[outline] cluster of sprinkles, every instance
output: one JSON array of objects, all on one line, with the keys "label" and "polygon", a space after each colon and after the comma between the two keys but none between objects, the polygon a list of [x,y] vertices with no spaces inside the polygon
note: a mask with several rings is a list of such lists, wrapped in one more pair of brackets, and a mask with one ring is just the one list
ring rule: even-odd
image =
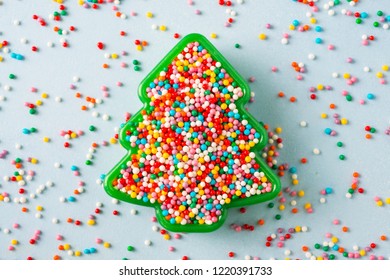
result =
[{"label": "cluster of sprinkles", "polygon": [[242,89],[223,67],[219,61],[215,61],[210,53],[196,41],[188,44],[145,90],[150,101],[146,108],[141,111],[143,121],[139,122],[130,120],[126,138],[132,148],[139,147],[137,153],[132,155],[121,169],[119,177],[112,182],[112,186],[134,199],[160,204],[163,217],[172,224],[205,224],[210,225],[217,222],[222,213],[224,204],[229,204],[233,201],[267,193],[272,191],[272,184],[262,171],[251,150],[259,141],[260,135],[241,112],[237,108],[236,101],[243,96]]},{"label": "cluster of sprinkles", "polygon": [[[143,62],[149,52],[157,50],[160,36],[170,38],[173,44],[188,32],[173,21],[164,21],[163,12],[152,7],[136,10],[128,9],[127,1],[111,0],[77,0],[75,5],[67,0],[54,0],[49,13],[44,14],[38,7],[24,19],[12,18],[13,28],[22,29],[29,25],[48,38],[44,43],[26,30],[18,40],[7,30],[0,30],[0,67],[5,70],[0,77],[0,114],[3,120],[9,118],[8,105],[16,99],[21,109],[20,122],[15,131],[20,137],[12,144],[0,133],[0,165],[2,181],[0,185],[0,212],[12,217],[12,223],[0,221],[2,258],[36,259],[41,258],[64,259],[105,257],[106,250],[119,250],[118,258],[131,259],[163,242],[168,253],[184,260],[198,258],[191,250],[182,250],[183,245],[191,240],[191,235],[172,233],[158,225],[156,217],[151,218],[142,241],[108,239],[100,229],[108,218],[136,224],[137,214],[147,214],[146,210],[119,203],[116,199],[99,201],[87,199],[92,192],[87,174],[102,162],[110,146],[118,143],[119,128],[115,128],[107,139],[96,140],[117,115],[105,107],[130,81],[122,82],[110,73],[118,70],[126,72],[132,83],[137,84],[150,66]],[[388,245],[388,228],[382,227],[370,241],[352,245],[356,229],[343,219],[333,219],[323,239],[307,243],[305,239],[316,224],[295,226],[294,215],[317,215],[326,223],[321,210],[339,196],[355,204],[366,199],[380,211],[387,211],[390,201],[388,193],[376,191],[374,186],[367,183],[370,170],[353,171],[339,176],[348,180],[347,187],[325,182],[308,187],[301,175],[320,158],[332,154],[338,161],[351,163],[352,156],[346,131],[358,127],[356,136],[368,140],[367,145],[388,141],[390,124],[368,117],[357,124],[354,116],[343,111],[344,107],[358,105],[361,113],[387,101],[385,92],[388,85],[389,61],[362,61],[362,57],[349,56],[340,59],[340,67],[330,73],[329,80],[314,81],[310,75],[323,58],[318,48],[337,54],[341,45],[331,37],[324,14],[336,21],[341,17],[351,28],[350,36],[357,40],[350,44],[367,49],[381,47],[390,25],[390,12],[385,5],[375,4],[377,8],[363,9],[368,1],[348,0],[290,0],[302,5],[306,18],[295,14],[282,28],[277,21],[261,22],[258,32],[252,35],[262,47],[278,44],[294,46],[298,37],[313,47],[306,57],[291,55],[285,65],[270,66],[270,75],[283,75],[287,68],[301,84],[308,85],[305,95],[293,89],[277,89],[276,98],[300,106],[305,97],[320,109],[315,117],[323,120],[318,135],[336,147],[326,154],[320,142],[314,143],[307,153],[301,151],[286,162],[283,157],[292,151],[291,143],[284,145],[289,137],[278,124],[261,123],[268,133],[268,143],[259,155],[283,182],[283,188],[275,200],[263,205],[264,212],[251,207],[238,207],[239,218],[222,229],[237,234],[257,236],[259,247],[266,247],[258,256],[244,255],[245,248],[221,249],[222,256],[228,258],[259,259],[271,251],[275,256],[279,251],[284,259],[298,258],[318,260],[349,259],[387,259],[382,250]],[[256,134],[242,115],[228,116],[234,109],[235,96],[239,98],[239,86],[210,58],[205,50],[198,50],[198,56],[213,66],[199,70],[197,63],[185,70],[186,54],[171,65],[148,88],[153,110],[144,113],[142,124],[133,123],[128,141],[149,151],[135,155],[123,169],[123,178],[118,178],[116,187],[139,199],[161,204],[164,215],[170,223],[212,223],[218,220],[222,205],[244,196],[260,195],[268,190],[265,176],[256,184],[256,163],[247,146],[257,141]],[[48,55],[46,48],[59,52],[58,56],[71,55],[74,46],[84,44],[76,34],[87,31],[72,16],[77,9],[96,17],[105,12],[110,13],[118,26],[112,27],[118,39],[127,44],[120,49],[103,34],[90,44],[97,57],[97,71],[104,71],[113,81],[101,83],[91,90],[83,88],[84,74],[75,74],[62,92],[41,88],[40,80],[25,86],[25,78],[18,68],[31,63],[31,58]],[[213,3],[217,11],[225,10],[224,19],[203,32],[210,38],[222,42],[241,27],[240,17],[246,14],[244,0],[220,1]],[[73,115],[71,102],[75,102],[87,122],[80,126],[76,121],[49,131],[41,122],[51,107],[59,105]],[[212,100],[213,86],[206,95],[207,89],[180,85],[180,79],[187,74],[199,75],[199,86],[204,77],[218,79],[217,93],[224,97],[224,102]],[[86,156],[82,160],[75,158],[73,164],[56,158],[53,163],[45,156],[30,147],[40,141],[41,148],[59,147],[59,153],[71,158],[73,150],[84,149]],[[207,17],[210,11],[198,1],[187,0],[188,8],[196,18]],[[82,207],[86,211],[63,213],[45,201],[47,195],[60,194],[56,203],[68,210]],[[152,38],[130,26],[122,26],[128,21],[137,21],[154,30]],[[189,141],[202,152],[203,158],[192,159],[184,141]],[[359,90],[371,77],[384,90]],[[234,36],[229,39],[230,46],[239,52],[247,47],[245,40],[234,43]],[[198,110],[197,102],[208,102],[207,110],[201,113],[185,109],[191,106]],[[175,133],[182,133],[184,137],[160,139],[173,126]],[[299,129],[307,129],[312,120],[308,119],[295,124],[286,123]],[[85,234],[85,242],[71,240],[73,230]],[[249,110],[255,113],[258,98],[252,91]],[[197,182],[206,178],[209,183],[192,190],[191,179]],[[72,185],[65,185],[55,174],[76,180]],[[208,116],[226,116],[220,123],[207,121]],[[249,80],[257,91],[256,73],[250,73]],[[55,247],[44,248],[45,241],[55,238]],[[212,145],[216,134],[225,136],[217,146]],[[225,161],[216,162],[212,153],[221,153]],[[105,178],[103,174],[94,178],[99,187]],[[208,125],[198,127],[196,123],[202,116]],[[170,82],[173,73],[182,75],[177,82]],[[124,115],[125,122],[131,120],[132,112]],[[45,252],[38,257],[32,248]],[[211,168],[206,166],[206,160],[214,161]],[[55,168],[43,173],[42,166]],[[224,186],[217,186],[222,181],[233,182]],[[293,250],[295,244],[301,244],[300,250]],[[228,158],[233,151],[238,158]],[[71,91],[71,98],[62,93]],[[246,142],[234,146],[235,141]],[[156,119],[147,119],[151,113]],[[135,169],[139,177],[134,178]]]}]

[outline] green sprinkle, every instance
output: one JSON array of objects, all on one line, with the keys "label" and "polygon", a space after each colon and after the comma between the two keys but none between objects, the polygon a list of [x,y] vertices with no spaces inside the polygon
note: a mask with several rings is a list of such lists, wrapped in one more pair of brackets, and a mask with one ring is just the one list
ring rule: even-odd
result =
[{"label": "green sprinkle", "polygon": [[348,101],[352,101],[352,99],[353,99],[351,95],[347,94],[349,95],[346,95],[346,100]]},{"label": "green sprinkle", "polygon": [[274,207],[274,203],[270,202],[268,205],[268,208],[273,208]]},{"label": "green sprinkle", "polygon": [[335,259],[335,255],[331,254],[329,256],[329,260],[334,260]]},{"label": "green sprinkle", "polygon": [[377,15],[380,16],[384,15],[383,14],[383,13],[380,9],[378,12],[377,10]]},{"label": "green sprinkle", "polygon": [[235,48],[240,48],[241,47],[240,44],[236,43],[235,46]]},{"label": "green sprinkle", "polygon": [[134,60],[132,61],[133,65],[138,65],[139,63],[139,61],[138,60]]},{"label": "green sprinkle", "polygon": [[342,155],[342,153],[339,157],[340,160],[345,160],[345,155]]},{"label": "green sprinkle", "polygon": [[34,133],[38,131],[37,130],[35,127],[32,127],[30,130],[30,132]]},{"label": "green sprinkle", "polygon": [[137,65],[135,65],[134,68],[135,71],[140,71],[141,68]]},{"label": "green sprinkle", "polygon": [[370,130],[371,133],[375,133],[376,131],[377,130],[373,127],[371,127]]},{"label": "green sprinkle", "polygon": [[379,27],[379,22],[376,22],[376,20],[373,24],[374,27]]},{"label": "green sprinkle", "polygon": [[36,109],[33,108],[29,110],[29,113],[33,115],[37,113]]},{"label": "green sprinkle", "polygon": [[85,163],[87,165],[92,165],[92,161],[90,160],[86,160]]},{"label": "green sprinkle", "polygon": [[315,249],[320,249],[321,247],[321,245],[317,243],[314,245]]},{"label": "green sprinkle", "polygon": [[9,73],[9,79],[14,79],[17,77],[15,75],[11,73],[10,75]]},{"label": "green sprinkle", "polygon": [[281,216],[282,215],[279,214],[275,215],[275,219],[278,220],[282,219],[281,218]]},{"label": "green sprinkle", "polygon": [[134,251],[134,247],[129,245],[127,248],[128,251]]},{"label": "green sprinkle", "polygon": [[361,24],[362,23],[362,19],[358,18],[357,17],[356,22],[357,24]]},{"label": "green sprinkle", "polygon": [[90,131],[95,131],[96,129],[96,127],[92,125],[90,125],[89,128]]},{"label": "green sprinkle", "polygon": [[339,141],[338,143],[337,141],[337,146],[340,147],[344,146],[343,145],[343,143]]}]

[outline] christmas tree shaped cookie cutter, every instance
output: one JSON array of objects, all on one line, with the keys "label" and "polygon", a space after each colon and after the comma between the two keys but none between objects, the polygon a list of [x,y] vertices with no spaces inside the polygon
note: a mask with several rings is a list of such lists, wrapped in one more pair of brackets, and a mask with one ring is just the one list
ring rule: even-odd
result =
[{"label": "christmas tree shaped cookie cutter", "polygon": [[[244,105],[250,100],[250,90],[248,84],[238,73],[234,68],[212,44],[203,35],[197,34],[189,34],[182,39],[156,66],[145,78],[141,83],[139,87],[138,94],[140,99],[143,103],[144,107],[122,126],[119,135],[120,144],[129,152],[115,166],[106,176],[104,182],[104,189],[109,195],[119,200],[134,204],[155,208],[157,219],[162,226],[168,230],[175,232],[208,232],[213,231],[222,226],[227,217],[228,208],[237,207],[241,207],[264,202],[275,198],[279,193],[281,188],[279,179],[261,158],[258,154],[266,144],[268,140],[267,133],[263,126],[248,112],[245,110]],[[139,151],[139,146],[131,145],[129,139],[129,132],[131,128],[143,121],[143,116],[141,112],[150,111],[151,107],[151,98],[148,97],[147,90],[156,79],[188,45],[195,42],[208,52],[213,60],[219,62],[221,66],[230,76],[233,80],[242,90],[242,96],[234,102],[239,113],[246,122],[253,129],[257,132],[258,142],[250,149],[253,159],[258,166],[262,176],[261,179],[265,178],[268,185],[268,191],[260,193],[247,197],[241,193],[241,188],[238,196],[236,189],[232,200],[225,200],[223,205],[215,203],[209,199],[206,205],[183,213],[188,213],[185,217],[192,216],[198,212],[199,208],[207,214],[208,209],[216,207],[220,214],[216,220],[214,211],[214,222],[204,223],[202,215],[197,216],[197,219],[184,223],[180,217],[172,218],[167,209],[162,207],[158,200],[151,201],[150,195],[144,193],[144,197],[128,194],[132,192],[125,189],[120,190],[115,186],[123,177],[123,171],[127,168],[132,156],[136,155]],[[185,194],[190,198],[192,194],[192,201],[197,198],[200,199],[201,195],[193,191]],[[185,202],[183,202],[184,207],[191,207]],[[126,186],[130,189],[136,186]],[[134,176],[134,174],[127,174],[127,176]],[[229,186],[234,185],[234,180]],[[174,211],[179,211],[178,206]],[[225,191],[228,186],[224,186]],[[156,179],[154,175],[152,179]],[[197,184],[202,182],[197,181]],[[164,190],[159,189],[160,192]]]}]

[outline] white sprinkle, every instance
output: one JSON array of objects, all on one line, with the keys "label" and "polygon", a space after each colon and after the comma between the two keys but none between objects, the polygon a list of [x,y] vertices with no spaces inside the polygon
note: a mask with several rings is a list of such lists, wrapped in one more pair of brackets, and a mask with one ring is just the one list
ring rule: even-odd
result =
[{"label": "white sprinkle", "polygon": [[300,124],[301,127],[307,127],[307,122],[305,121],[301,121]]},{"label": "white sprinkle", "polygon": [[320,150],[318,148],[314,148],[313,151],[313,152],[315,155],[319,155],[320,154]]},{"label": "white sprinkle", "polygon": [[151,246],[152,242],[149,240],[145,240],[144,244],[147,246]]}]

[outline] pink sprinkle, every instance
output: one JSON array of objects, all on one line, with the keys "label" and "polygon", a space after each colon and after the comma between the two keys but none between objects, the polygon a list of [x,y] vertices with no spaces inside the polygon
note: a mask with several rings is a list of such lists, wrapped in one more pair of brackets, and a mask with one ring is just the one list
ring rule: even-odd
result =
[{"label": "pink sprinkle", "polygon": [[297,80],[303,80],[303,76],[301,75],[297,75],[296,79],[297,77]]},{"label": "pink sprinkle", "polygon": [[100,244],[104,241],[102,239],[98,238],[95,239],[95,240],[97,244]]},{"label": "pink sprinkle", "polygon": [[365,104],[365,100],[361,99],[360,98],[359,102],[362,106],[363,105]]},{"label": "pink sprinkle", "polygon": [[153,216],[151,219],[152,222],[157,222],[157,218]]},{"label": "pink sprinkle", "polygon": [[326,233],[325,236],[327,238],[331,238],[333,235],[330,233]]},{"label": "pink sprinkle", "polygon": [[9,246],[8,249],[9,251],[13,251],[15,248],[13,246]]},{"label": "pink sprinkle", "polygon": [[278,242],[277,245],[277,247],[282,248],[284,245],[284,243],[282,242]]},{"label": "pink sprinkle", "polygon": [[56,240],[63,240],[63,237],[61,235],[57,235],[56,238]]},{"label": "pink sprinkle", "polygon": [[380,197],[376,196],[374,198],[375,203],[376,202],[377,202],[381,200]]},{"label": "pink sprinkle", "polygon": [[201,13],[201,11],[197,9],[196,11],[195,9],[195,14],[200,15]]},{"label": "pink sprinkle", "polygon": [[275,66],[272,66],[271,71],[273,72],[277,72],[278,70],[279,69]]},{"label": "pink sprinkle", "polygon": [[319,10],[317,6],[313,6],[312,8],[313,12],[318,12],[318,10]]},{"label": "pink sprinkle", "polygon": [[380,79],[380,84],[383,84],[381,85],[386,84],[386,80],[384,79]]},{"label": "pink sprinkle", "polygon": [[124,84],[122,82],[118,82],[115,84],[119,87],[120,87]]},{"label": "pink sprinkle", "polygon": [[333,130],[334,131],[331,131],[330,135],[333,136],[334,136],[338,133],[337,132]]},{"label": "pink sprinkle", "polygon": [[70,89],[73,89],[71,90],[76,89],[76,86],[72,84],[70,85]]},{"label": "pink sprinkle", "polygon": [[344,90],[342,92],[343,97],[344,96],[348,95],[348,91]]},{"label": "pink sprinkle", "polygon": [[348,62],[346,63],[353,63],[353,59],[350,57],[348,57],[346,61]]},{"label": "pink sprinkle", "polygon": [[181,235],[179,234],[174,234],[174,238],[177,239],[181,239]]},{"label": "pink sprinkle", "polygon": [[347,11],[346,14],[348,16],[352,16],[353,12],[352,14],[352,11]]},{"label": "pink sprinkle", "polygon": [[102,91],[108,91],[108,88],[104,85],[102,85],[101,88]]},{"label": "pink sprinkle", "polygon": [[137,13],[135,11],[131,11],[130,14],[132,16],[137,16]]},{"label": "pink sprinkle", "polygon": [[271,29],[272,27],[272,25],[268,23],[264,26],[268,29]]},{"label": "pink sprinkle", "polygon": [[175,248],[171,246],[167,249],[171,252],[175,251]]},{"label": "pink sprinkle", "polygon": [[334,45],[328,45],[328,50],[334,50],[335,49]]},{"label": "pink sprinkle", "polygon": [[108,94],[110,93],[106,91],[104,92],[103,93],[103,97],[109,98],[107,97],[111,96]]},{"label": "pink sprinkle", "polygon": [[284,33],[283,35],[283,39],[284,38],[288,39],[289,38],[289,34],[288,33]]},{"label": "pink sprinkle", "polygon": [[367,40],[362,40],[362,45],[366,46],[369,45],[369,41]]}]

